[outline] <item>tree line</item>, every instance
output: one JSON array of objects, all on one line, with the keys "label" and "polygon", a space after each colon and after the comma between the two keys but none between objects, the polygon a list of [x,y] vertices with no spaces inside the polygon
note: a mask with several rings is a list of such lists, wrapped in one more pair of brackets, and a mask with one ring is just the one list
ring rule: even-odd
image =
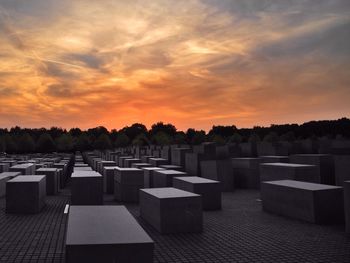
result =
[{"label": "tree line", "polygon": [[132,145],[144,146],[153,144],[158,145],[181,144],[189,144],[194,145],[206,142],[215,142],[218,144],[248,142],[249,141],[294,141],[299,139],[314,138],[326,138],[333,139],[350,138],[350,121],[347,117],[342,119],[325,121],[312,121],[300,125],[296,124],[272,125],[269,127],[238,128],[234,125],[224,126],[213,126],[211,130],[207,133],[203,130],[197,130],[190,127],[186,132],[178,131],[174,125],[161,122],[153,124],[149,130],[142,123],[137,123],[125,127],[119,130],[115,129],[109,131],[104,127],[100,126],[86,130],[75,128],[68,130],[56,127],[35,129],[23,128],[17,126],[10,129],[0,129],[0,152],[13,153],[27,153],[40,152],[44,153],[57,151],[60,152],[83,151],[97,149],[103,150]]}]

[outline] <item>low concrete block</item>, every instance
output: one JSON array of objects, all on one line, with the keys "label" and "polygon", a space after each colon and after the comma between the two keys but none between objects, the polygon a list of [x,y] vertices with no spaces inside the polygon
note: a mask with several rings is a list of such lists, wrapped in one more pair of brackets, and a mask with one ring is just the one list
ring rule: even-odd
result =
[{"label": "low concrete block", "polygon": [[173,178],[175,177],[188,176],[188,174],[180,171],[173,170],[169,170],[163,169],[165,170],[157,170],[153,172],[153,187],[156,188],[168,187],[172,187],[173,182]]},{"label": "low concrete block", "polygon": [[19,213],[24,214],[39,213],[45,205],[46,191],[46,176],[34,175],[26,175],[24,176],[20,175],[6,182],[6,213]]},{"label": "low concrete block", "polygon": [[177,177],[173,178],[173,186],[178,189],[198,194],[202,196],[202,204],[203,210],[217,210],[221,209],[221,183],[218,181],[197,177],[187,176],[189,177]]},{"label": "low concrete block", "polygon": [[316,166],[312,165],[297,164],[289,163],[265,163],[260,165],[260,174],[261,182],[266,181],[283,180],[287,179],[308,182],[319,183],[319,176],[318,171]]},{"label": "low concrete block", "polygon": [[232,191],[234,188],[234,177],[232,165],[230,158],[225,160],[215,160],[203,161],[200,163],[201,167],[201,173],[202,177],[220,182],[222,191]]},{"label": "low concrete block", "polygon": [[345,181],[344,184],[344,201],[345,219],[346,231],[349,235],[350,233],[350,181]]},{"label": "low concrete block", "polygon": [[59,184],[58,169],[56,168],[41,168],[36,170],[36,174],[39,175],[45,175],[46,177],[46,194],[49,195],[57,195],[59,190]]},{"label": "low concrete block", "polygon": [[315,165],[317,169],[318,177],[317,182],[322,184],[335,185],[335,176],[334,159],[332,155],[328,154],[296,154],[290,156],[290,162],[293,163],[304,164]]},{"label": "low concrete block", "polygon": [[251,189],[259,189],[260,187],[260,176],[259,165],[262,159],[258,158],[254,158],[246,157],[244,158],[232,158],[232,164],[234,180],[234,184],[236,188]]},{"label": "low concrete block", "polygon": [[139,189],[143,188],[144,180],[144,174],[143,170],[135,168],[122,168],[118,167],[115,171],[115,176],[114,180],[115,182],[114,186],[115,196],[115,200],[125,202],[139,202]]},{"label": "low concrete block", "polygon": [[142,262],[149,263],[153,262],[154,242],[142,228],[124,206],[71,206],[69,210],[65,248],[66,252],[66,262],[71,263],[82,262],[86,263],[105,262],[135,263]]},{"label": "low concrete block", "polygon": [[276,181],[263,182],[261,186],[261,195],[263,208],[265,211],[314,223],[327,223],[342,222],[344,219],[343,196],[343,191],[341,187],[304,182],[292,180],[282,180]]},{"label": "low concrete block", "polygon": [[71,201],[72,205],[103,205],[103,180],[102,175],[96,172],[92,171],[78,171],[73,173],[71,177],[72,181],[71,196]]},{"label": "low concrete block", "polygon": [[145,167],[141,169],[144,171],[144,188],[153,188],[154,186],[154,180],[153,175],[154,177],[154,171],[165,170],[162,168],[158,167],[154,167],[150,166],[152,167]]},{"label": "low concrete block", "polygon": [[201,196],[196,194],[170,187],[168,188],[140,189],[140,214],[142,218],[156,229],[162,234],[173,233],[201,232],[203,228],[202,203]]},{"label": "low concrete block", "polygon": [[0,174],[0,197],[4,197],[6,194],[6,182],[19,175],[21,174],[18,172],[3,172],[1,173]]}]

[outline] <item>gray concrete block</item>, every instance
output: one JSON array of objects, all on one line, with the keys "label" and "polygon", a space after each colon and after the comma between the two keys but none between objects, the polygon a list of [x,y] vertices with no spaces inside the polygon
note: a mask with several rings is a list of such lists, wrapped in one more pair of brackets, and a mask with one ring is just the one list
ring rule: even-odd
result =
[{"label": "gray concrete block", "polygon": [[153,175],[154,177],[154,171],[164,170],[163,168],[157,167],[145,167],[141,169],[144,171],[144,188],[153,188],[154,186],[154,180]]},{"label": "gray concrete block", "polygon": [[344,182],[345,181],[349,181],[350,179],[350,155],[336,155],[334,156],[335,168],[335,180],[336,185],[341,186],[343,186]]},{"label": "gray concrete block", "polygon": [[149,263],[153,262],[154,242],[142,228],[124,206],[71,206],[69,210],[65,248],[66,252],[66,262],[71,263],[84,262],[84,263],[107,262],[134,263],[142,262]]},{"label": "gray concrete block", "polygon": [[260,165],[260,178],[261,182],[265,181],[284,180],[294,180],[308,182],[319,183],[319,176],[317,168],[315,165],[296,164],[290,163],[265,163]]},{"label": "gray concrete block", "polygon": [[102,175],[96,172],[87,171],[73,172],[71,179],[72,183],[71,190],[71,205],[103,205],[103,180]]},{"label": "gray concrete block", "polygon": [[335,185],[335,174],[334,159],[332,155],[326,154],[296,154],[290,156],[290,162],[293,163],[304,164],[315,165],[317,169],[318,177],[317,182],[322,184]]},{"label": "gray concrete block", "polygon": [[142,218],[156,229],[162,234],[173,233],[178,233],[201,232],[203,228],[202,201],[201,196],[196,194],[174,188],[155,188],[151,189],[140,189],[140,214]]},{"label": "gray concrete block", "polygon": [[23,176],[21,175],[14,178],[6,182],[6,213],[19,213],[23,214],[32,213],[39,213],[45,205],[46,191],[46,176],[32,175],[27,175]]},{"label": "gray concrete block", "polygon": [[168,187],[172,187],[173,182],[173,178],[175,177],[188,176],[188,174],[184,172],[173,170],[169,170],[163,169],[165,170],[157,170],[153,172],[153,187],[156,188]]},{"label": "gray concrete block", "polygon": [[201,176],[204,178],[210,179],[212,180],[219,181],[221,186],[222,191],[232,191],[234,188],[234,176],[231,159],[228,159],[224,160],[215,160],[203,161],[200,163],[201,167]]},{"label": "gray concrete block", "polygon": [[41,168],[36,170],[36,174],[39,175],[45,175],[46,177],[46,194],[49,195],[57,195],[59,191],[59,182],[58,169],[56,168]]},{"label": "gray concrete block", "polygon": [[346,231],[349,235],[350,233],[350,181],[345,181],[343,185],[344,189],[344,201],[345,219]]},{"label": "gray concrete block", "polygon": [[173,184],[174,188],[180,189],[186,191],[198,194],[202,196],[202,206],[203,210],[217,210],[221,209],[221,183],[218,181],[208,179],[199,177],[193,177],[187,176],[189,177],[177,177],[173,178]]},{"label": "gray concrete block", "polygon": [[329,223],[342,222],[344,219],[343,196],[343,191],[341,187],[304,182],[292,180],[282,180],[276,181],[263,182],[261,186],[261,196],[263,208],[265,211],[314,223]]},{"label": "gray concrete block", "polygon": [[183,167],[185,167],[185,157],[186,153],[190,153],[192,152],[191,148],[173,148],[171,151],[171,164],[176,165]]},{"label": "gray concrete block", "polygon": [[243,158],[231,158],[233,171],[234,180],[234,184],[236,188],[251,189],[259,189],[260,187],[260,176],[259,165],[262,159],[258,158],[247,157]]}]

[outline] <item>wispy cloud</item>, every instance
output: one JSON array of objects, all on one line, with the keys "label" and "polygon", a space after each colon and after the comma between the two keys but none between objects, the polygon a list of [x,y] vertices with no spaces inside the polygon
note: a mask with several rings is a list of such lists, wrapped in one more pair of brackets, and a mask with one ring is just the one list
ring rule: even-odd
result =
[{"label": "wispy cloud", "polygon": [[350,2],[346,0],[321,1],[301,0],[283,1],[261,0],[208,0],[120,1],[104,0],[100,1],[0,0],[0,97],[1,103],[0,126],[24,125],[29,126],[41,126],[60,125],[65,127],[105,125],[110,128],[119,127],[135,122],[143,122],[148,125],[159,120],[173,123],[181,129],[192,127],[208,129],[212,124],[235,124],[242,127],[282,122],[299,122],[310,119],[333,118],[349,115],[350,84],[350,57],[348,44],[350,39]]}]

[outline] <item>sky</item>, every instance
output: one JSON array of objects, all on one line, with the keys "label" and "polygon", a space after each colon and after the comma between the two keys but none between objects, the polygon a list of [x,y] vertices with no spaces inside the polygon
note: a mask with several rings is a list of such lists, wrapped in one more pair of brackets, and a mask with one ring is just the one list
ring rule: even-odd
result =
[{"label": "sky", "polygon": [[0,0],[0,127],[47,127],[56,126],[66,128],[79,127],[84,129],[99,126],[118,129],[136,122],[143,123],[148,127],[158,121],[174,124],[181,131],[190,127],[208,130],[214,125],[235,125],[239,127],[267,126],[271,124],[300,123],[311,120],[336,119],[350,116],[350,0],[130,0],[126,1],[108,0]]}]

